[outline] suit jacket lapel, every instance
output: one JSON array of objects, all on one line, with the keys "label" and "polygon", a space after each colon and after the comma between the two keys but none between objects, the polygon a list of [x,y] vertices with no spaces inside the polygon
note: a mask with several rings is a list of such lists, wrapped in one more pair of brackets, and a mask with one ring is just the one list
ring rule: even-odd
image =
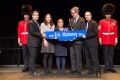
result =
[{"label": "suit jacket lapel", "polygon": [[69,20],[71,30],[75,30],[81,22],[83,19],[84,18],[79,17],[77,21],[76,25],[74,25],[74,18],[70,19]]},{"label": "suit jacket lapel", "polygon": [[90,20],[88,26],[91,26],[92,24],[92,20]]},{"label": "suit jacket lapel", "polygon": [[75,25],[74,20],[74,18],[72,18],[71,22],[73,27],[74,27],[79,23],[80,17],[79,17]]},{"label": "suit jacket lapel", "polygon": [[32,20],[35,26],[39,28],[39,26],[37,24],[34,20]]},{"label": "suit jacket lapel", "polygon": [[37,27],[38,31],[40,31],[39,28],[39,27],[35,21],[33,19],[32,21],[35,27],[36,29]]},{"label": "suit jacket lapel", "polygon": [[74,19],[73,17],[71,21],[73,28],[75,26],[74,23]]},{"label": "suit jacket lapel", "polygon": [[34,24],[38,27],[37,23],[33,20],[32,20]]},{"label": "suit jacket lapel", "polygon": [[87,31],[91,25],[92,27],[92,21],[91,19],[88,23],[88,28]]},{"label": "suit jacket lapel", "polygon": [[[75,25],[75,26],[79,24],[80,18],[81,17],[79,17]],[[74,20],[73,19],[73,21],[74,21]]]},{"label": "suit jacket lapel", "polygon": [[81,20],[82,22],[83,18],[79,17],[75,26],[74,26],[76,30],[78,27],[78,25],[81,25]]}]

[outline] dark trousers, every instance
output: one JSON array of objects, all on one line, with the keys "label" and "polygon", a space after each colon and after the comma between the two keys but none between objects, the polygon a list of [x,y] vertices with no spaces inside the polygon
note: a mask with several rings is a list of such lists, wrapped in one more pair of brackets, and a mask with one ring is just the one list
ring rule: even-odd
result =
[{"label": "dark trousers", "polygon": [[29,68],[29,63],[30,55],[28,50],[28,46],[26,44],[22,44],[22,48],[23,56],[24,65],[24,69]]},{"label": "dark trousers", "polygon": [[37,57],[39,49],[39,47],[28,47],[30,54],[30,71],[35,71],[35,61]]},{"label": "dark trousers", "polygon": [[[100,70],[98,58],[98,47],[97,46],[95,47],[88,47],[85,43],[84,48],[85,55],[86,61],[86,62],[89,72],[94,74],[94,69],[95,67],[96,72],[100,72]],[[93,67],[94,65],[94,68]]]},{"label": "dark trousers", "polygon": [[82,51],[81,53],[82,49],[82,45],[81,44],[77,44],[74,42],[73,42],[70,47],[70,55],[71,63],[71,67],[73,71],[81,71],[82,67]]},{"label": "dark trousers", "polygon": [[106,71],[108,69],[113,69],[113,63],[114,51],[114,45],[103,45],[103,49],[104,59],[105,67]]}]

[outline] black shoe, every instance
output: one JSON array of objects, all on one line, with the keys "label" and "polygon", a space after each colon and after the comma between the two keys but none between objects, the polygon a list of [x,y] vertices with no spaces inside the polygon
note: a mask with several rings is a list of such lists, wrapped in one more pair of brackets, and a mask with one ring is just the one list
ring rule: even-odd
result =
[{"label": "black shoe", "polygon": [[44,70],[45,74],[43,75],[49,75],[50,74],[48,70]]},{"label": "black shoe", "polygon": [[113,73],[117,73],[117,71],[113,69],[108,70],[111,71]]},{"label": "black shoe", "polygon": [[60,75],[65,76],[65,72],[61,72],[63,73]]},{"label": "black shoe", "polygon": [[68,72],[68,74],[73,74],[77,71],[70,70],[72,71]]},{"label": "black shoe", "polygon": [[109,72],[109,71],[110,70],[106,69],[102,72],[106,73]]},{"label": "black shoe", "polygon": [[32,75],[32,71],[29,71],[29,74]]},{"label": "black shoe", "polygon": [[20,71],[22,72],[26,72],[30,70],[27,68],[22,70]]},{"label": "black shoe", "polygon": [[89,73],[85,73],[84,76],[94,76],[94,73],[93,73],[87,72]]},{"label": "black shoe", "polygon": [[81,71],[77,71],[77,75],[80,75],[81,73]]},{"label": "black shoe", "polygon": [[44,76],[45,75],[49,75],[50,74],[45,72]]},{"label": "black shoe", "polygon": [[101,78],[101,74],[100,73],[96,73],[96,77],[99,78]]},{"label": "black shoe", "polygon": [[38,72],[33,71],[33,73],[31,70],[31,75],[36,76],[41,76],[43,75],[36,73]]},{"label": "black shoe", "polygon": [[60,72],[57,72],[57,75],[60,75]]},{"label": "black shoe", "polygon": [[49,72],[49,74],[53,74],[53,72]]}]

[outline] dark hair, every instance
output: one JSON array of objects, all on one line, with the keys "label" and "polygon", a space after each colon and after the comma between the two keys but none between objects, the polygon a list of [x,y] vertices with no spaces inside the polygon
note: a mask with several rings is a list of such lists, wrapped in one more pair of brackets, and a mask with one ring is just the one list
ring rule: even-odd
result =
[{"label": "dark hair", "polygon": [[52,17],[50,13],[47,13],[44,18],[44,24],[47,25],[46,16],[49,15],[50,15],[51,20],[50,21],[50,26],[53,26],[54,24],[52,20]]},{"label": "dark hair", "polygon": [[35,13],[40,13],[36,10],[35,9],[32,13],[32,15]]}]

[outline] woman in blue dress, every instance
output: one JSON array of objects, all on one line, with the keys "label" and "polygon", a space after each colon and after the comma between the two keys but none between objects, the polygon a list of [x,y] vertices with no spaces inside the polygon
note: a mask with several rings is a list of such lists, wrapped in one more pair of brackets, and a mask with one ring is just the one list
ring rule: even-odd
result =
[{"label": "woman in blue dress", "polygon": [[[62,75],[65,75],[65,67],[66,61],[65,57],[67,56],[67,41],[60,41],[57,39],[56,38],[55,47],[55,54],[56,58],[57,72],[58,76],[60,73],[60,62],[62,65]],[[57,28],[56,26],[55,31],[62,31],[66,29],[63,27],[64,25],[64,21],[62,19],[58,19],[57,24]]]}]

